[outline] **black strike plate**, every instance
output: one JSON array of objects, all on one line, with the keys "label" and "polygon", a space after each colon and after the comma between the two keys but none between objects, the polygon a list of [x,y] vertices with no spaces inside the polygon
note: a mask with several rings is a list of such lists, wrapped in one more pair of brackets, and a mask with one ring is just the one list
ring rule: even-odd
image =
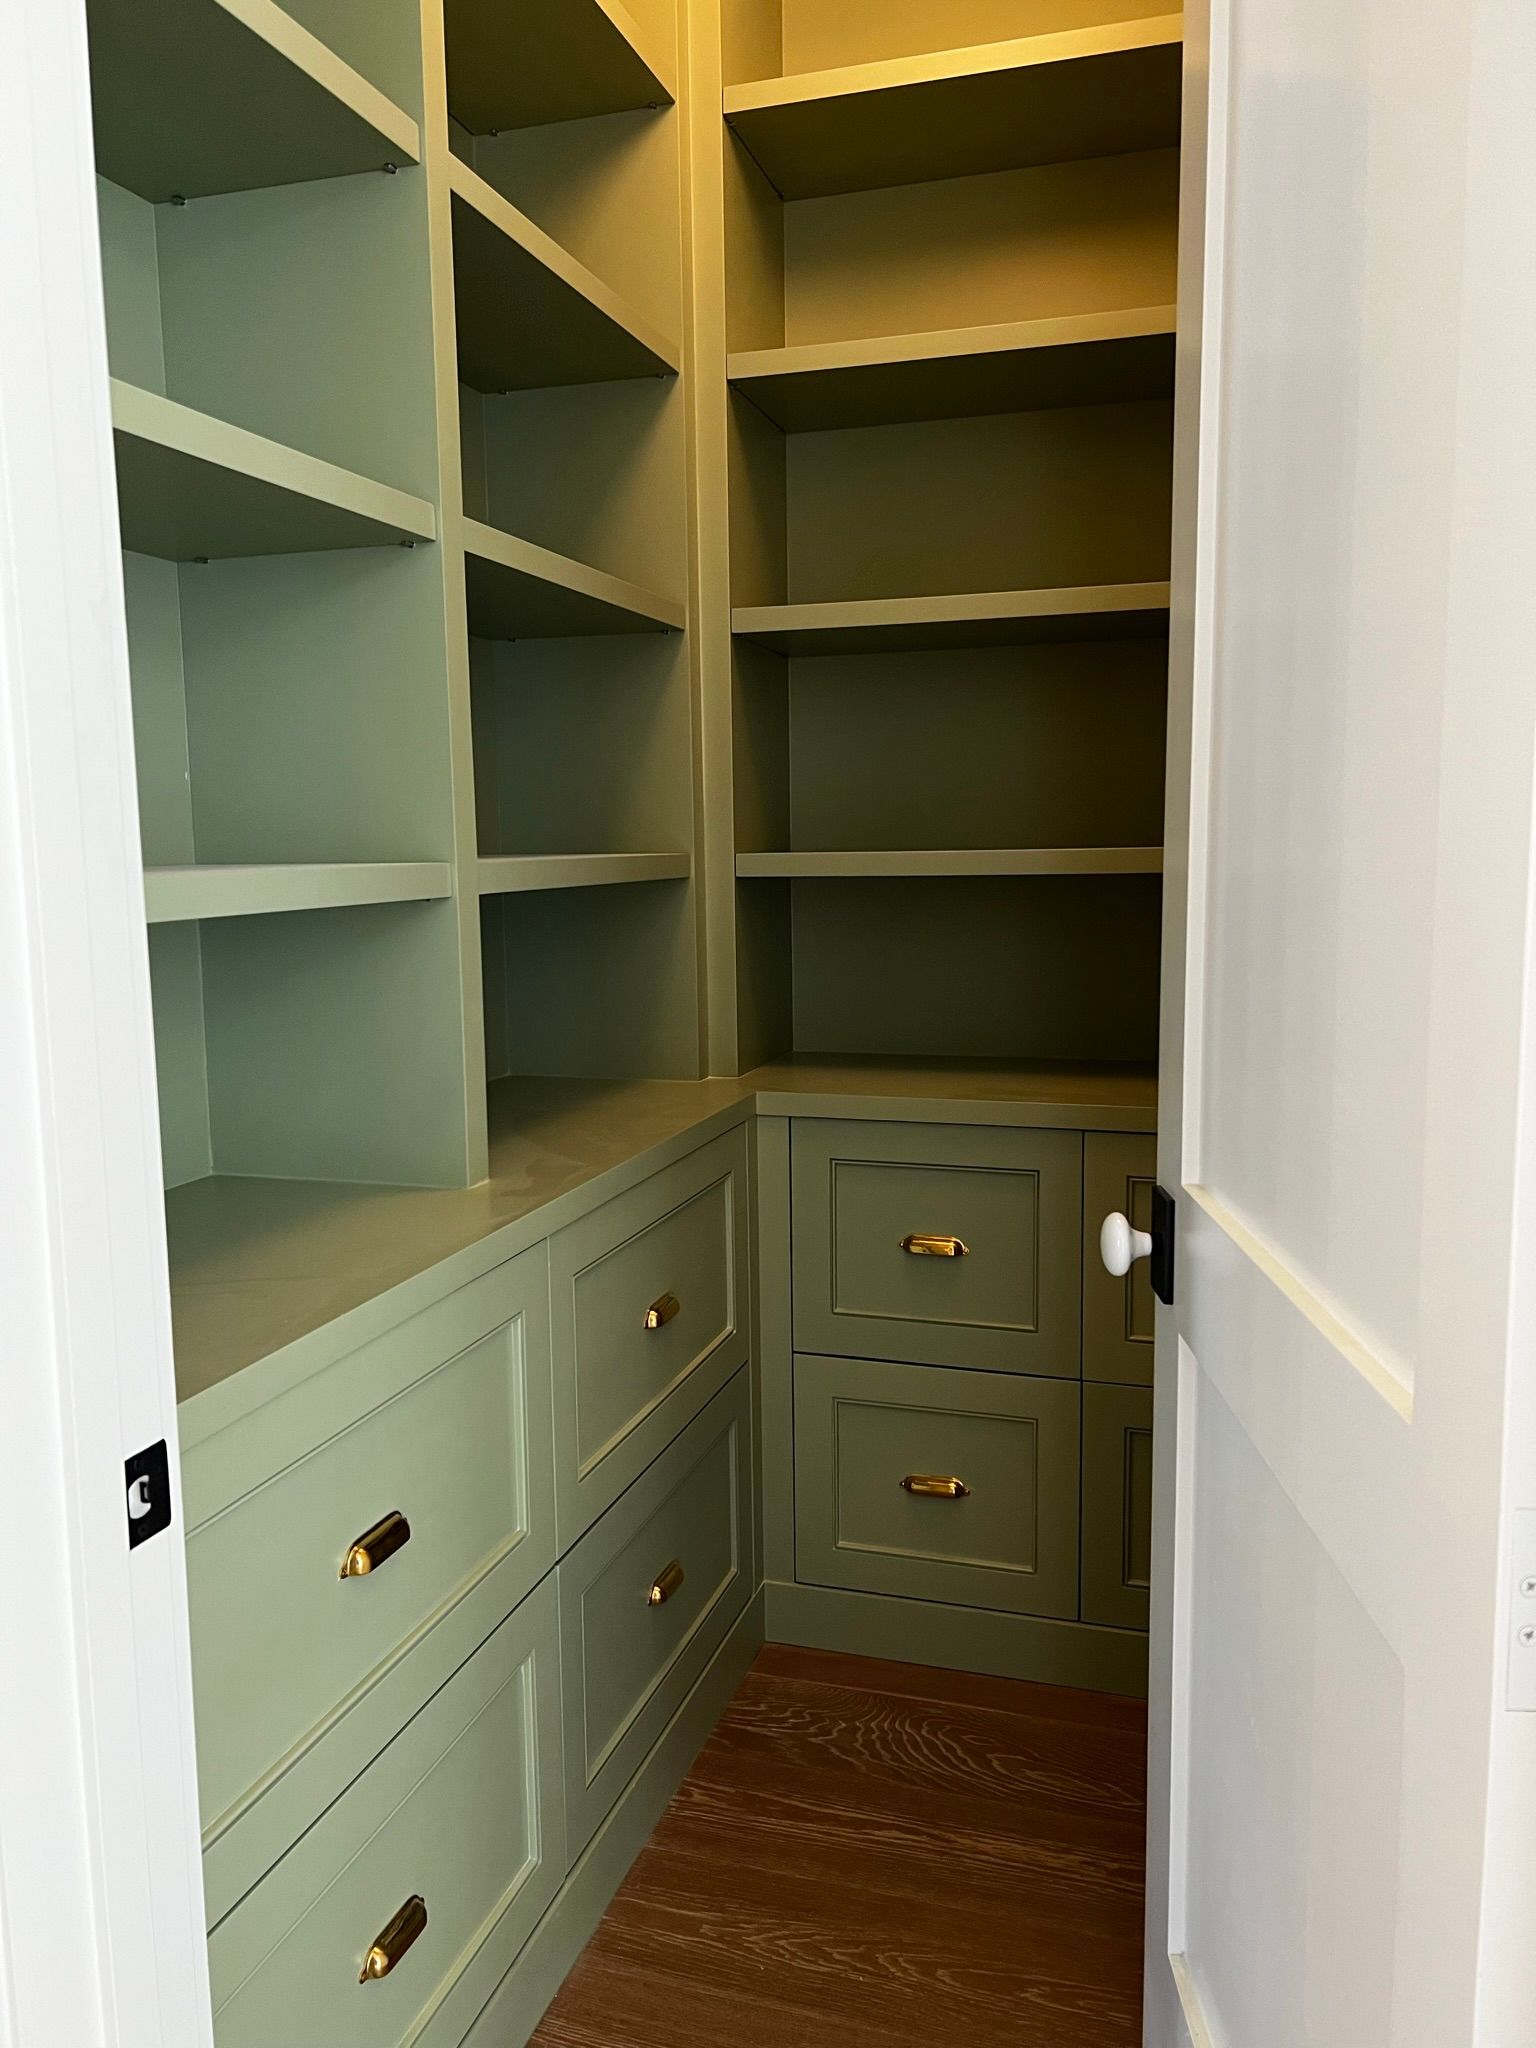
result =
[{"label": "black strike plate", "polygon": [[1174,1300],[1176,1209],[1174,1198],[1158,1184],[1153,1188],[1151,1226],[1152,1247],[1149,1262],[1149,1277],[1156,1296],[1166,1305],[1172,1305]]},{"label": "black strike plate", "polygon": [[169,1527],[173,1517],[167,1443],[163,1440],[129,1457],[125,1462],[126,1506],[130,1550]]}]

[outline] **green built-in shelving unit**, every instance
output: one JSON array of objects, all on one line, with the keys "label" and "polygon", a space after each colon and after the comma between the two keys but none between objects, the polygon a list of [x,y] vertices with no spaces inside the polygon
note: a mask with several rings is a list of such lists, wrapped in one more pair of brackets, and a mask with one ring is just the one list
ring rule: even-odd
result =
[{"label": "green built-in shelving unit", "polygon": [[784,1060],[1014,1070],[1149,1072],[1155,1049],[1177,184],[1179,18],[1143,0],[524,0],[287,0],[88,0],[106,296],[165,1157],[181,1246],[217,1216],[227,1283],[241,1284],[235,1217],[253,1215],[251,1271],[265,1287],[277,1189],[468,1188],[516,1149],[516,1105],[561,1079],[686,1080]]},{"label": "green built-in shelving unit", "polygon": [[[89,0],[96,145],[165,1165],[182,1243],[196,1241],[199,1218],[239,1215],[239,1187],[470,1186],[488,1171],[488,1089],[520,1073],[698,1075],[702,1065],[686,466],[684,168],[673,0],[504,7],[331,0]],[[624,1014],[639,1003],[650,1021],[638,1047]],[[590,1000],[622,982],[628,1003]]]},{"label": "green built-in shelving unit", "polygon": [[697,620],[729,754],[729,818],[706,831],[711,894],[731,893],[732,915],[711,917],[711,1030],[716,1059],[880,1055],[918,1059],[1109,1060],[1149,1068],[1156,1045],[1182,20],[1136,0],[920,0],[830,9],[798,0],[725,5],[723,35],[695,43],[719,70],[726,381],[715,505],[729,532],[717,577],[724,601]]}]

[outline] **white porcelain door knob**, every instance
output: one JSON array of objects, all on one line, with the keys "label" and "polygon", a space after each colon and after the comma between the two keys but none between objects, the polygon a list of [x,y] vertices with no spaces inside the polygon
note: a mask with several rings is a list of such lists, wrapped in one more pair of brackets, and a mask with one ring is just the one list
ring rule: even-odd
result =
[{"label": "white porcelain door knob", "polygon": [[1101,1227],[1100,1240],[1101,1259],[1108,1272],[1115,1277],[1124,1277],[1135,1260],[1149,1256],[1152,1250],[1151,1233],[1133,1228],[1128,1218],[1118,1210],[1106,1216]]}]

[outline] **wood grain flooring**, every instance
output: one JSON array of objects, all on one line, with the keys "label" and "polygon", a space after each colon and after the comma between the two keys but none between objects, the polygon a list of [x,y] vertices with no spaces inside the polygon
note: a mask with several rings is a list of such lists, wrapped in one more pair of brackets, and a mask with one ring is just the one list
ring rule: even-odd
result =
[{"label": "wood grain flooring", "polygon": [[532,2048],[867,2048],[896,2041],[957,2041],[971,2048],[1130,2048],[1140,2041],[1146,1711],[1139,1701],[769,1645],[753,1666],[533,2038]]}]

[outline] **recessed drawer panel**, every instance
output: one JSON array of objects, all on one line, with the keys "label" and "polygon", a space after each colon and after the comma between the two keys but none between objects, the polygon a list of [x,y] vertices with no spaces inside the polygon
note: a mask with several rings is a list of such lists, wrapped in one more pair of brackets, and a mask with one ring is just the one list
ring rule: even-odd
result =
[{"label": "recessed drawer panel", "polygon": [[1143,1134],[1087,1133],[1084,1140],[1084,1213],[1083,1370],[1085,1378],[1150,1387],[1153,1377],[1154,1309],[1149,1260],[1136,1260],[1125,1278],[1116,1278],[1106,1271],[1098,1254],[1099,1232],[1106,1214],[1121,1210],[1136,1229],[1149,1230],[1156,1173],[1156,1137]]},{"label": "recessed drawer panel", "polygon": [[551,1245],[558,1444],[558,1521],[562,1547],[573,1542],[724,1383],[746,1357],[746,1134],[738,1127],[557,1234]]},{"label": "recessed drawer panel", "polygon": [[742,1370],[559,1565],[563,1679],[566,1704],[567,1812],[572,1854],[579,1852],[728,1631],[750,1596],[749,1375]]},{"label": "recessed drawer panel", "polygon": [[1059,1381],[800,1355],[795,1360],[795,1472],[797,1577],[803,1582],[1054,1617],[1076,1617],[1078,1604],[1079,1387]]},{"label": "recessed drawer panel", "polygon": [[1089,1384],[1084,1389],[1082,1619],[1108,1626],[1146,1630],[1149,1617],[1153,1460],[1153,1396],[1150,1388]]},{"label": "recessed drawer panel", "polygon": [[376,1720],[373,1698],[389,1673],[458,1600],[494,1577],[492,1625],[554,1562],[546,1254],[542,1245],[410,1320],[200,1447],[187,1459],[188,1569],[204,1842],[218,1839],[275,1780],[287,1791],[300,1754],[322,1740],[343,1752],[329,1771],[305,1759],[302,1826],[416,1705],[391,1678],[389,1719],[356,1756],[346,1723]]},{"label": "recessed drawer panel", "polygon": [[1070,1377],[1080,1370],[1081,1134],[1070,1132],[801,1120],[793,1130],[794,1321],[797,1346],[819,1352]]},{"label": "recessed drawer panel", "polygon": [[563,1834],[555,1588],[549,1577],[419,1712],[344,1794],[211,1934],[209,1948],[218,2048],[455,2048],[563,1879],[566,1865]]}]

